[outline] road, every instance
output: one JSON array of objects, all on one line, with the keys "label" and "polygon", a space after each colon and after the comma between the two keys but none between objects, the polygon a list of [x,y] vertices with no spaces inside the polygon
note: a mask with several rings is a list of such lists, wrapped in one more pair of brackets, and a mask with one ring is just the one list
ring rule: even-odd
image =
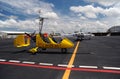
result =
[{"label": "road", "polygon": [[64,54],[60,52],[62,51],[59,49],[48,49],[34,55],[31,54],[27,52],[27,49],[29,49],[29,47],[25,48],[15,48],[12,43],[13,43],[13,39],[7,39],[1,40],[0,38],[0,79],[120,79],[120,44],[119,39],[120,41],[120,36],[100,37],[96,37],[98,36],[94,37],[90,40],[84,40],[80,42],[77,41],[77,42],[74,41],[75,46],[71,49],[68,49],[68,53]]}]

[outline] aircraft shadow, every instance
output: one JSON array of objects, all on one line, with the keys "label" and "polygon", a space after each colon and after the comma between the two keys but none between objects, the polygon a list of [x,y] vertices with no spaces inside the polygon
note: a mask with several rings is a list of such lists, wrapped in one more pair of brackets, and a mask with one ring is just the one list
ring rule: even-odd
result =
[{"label": "aircraft shadow", "polygon": [[41,54],[73,54],[70,52],[64,52],[64,53],[60,51],[61,52],[55,51],[40,51],[36,53]]}]

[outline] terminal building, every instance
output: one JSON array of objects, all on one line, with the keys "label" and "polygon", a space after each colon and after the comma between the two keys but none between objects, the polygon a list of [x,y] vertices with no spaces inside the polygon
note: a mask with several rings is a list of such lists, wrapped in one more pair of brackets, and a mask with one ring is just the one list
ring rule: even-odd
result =
[{"label": "terminal building", "polygon": [[[14,31],[0,31],[0,39],[9,38],[14,38],[18,35],[23,34],[26,32]],[[28,32],[27,31],[27,33],[28,33]]]}]

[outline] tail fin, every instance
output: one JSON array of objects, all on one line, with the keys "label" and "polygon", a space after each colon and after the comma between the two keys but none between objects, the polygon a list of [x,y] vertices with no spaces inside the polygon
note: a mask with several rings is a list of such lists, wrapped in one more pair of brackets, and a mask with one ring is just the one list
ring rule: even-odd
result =
[{"label": "tail fin", "polygon": [[14,40],[14,46],[17,47],[23,47],[31,45],[30,44],[30,38],[24,35],[18,35]]}]

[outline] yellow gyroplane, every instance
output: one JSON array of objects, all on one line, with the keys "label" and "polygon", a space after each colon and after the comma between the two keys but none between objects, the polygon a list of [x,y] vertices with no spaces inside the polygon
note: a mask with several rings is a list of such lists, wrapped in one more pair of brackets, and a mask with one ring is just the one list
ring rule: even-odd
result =
[{"label": "yellow gyroplane", "polygon": [[26,33],[27,34],[19,35],[14,39],[14,46],[20,48],[21,47],[25,47],[30,46],[31,42],[31,40],[35,40],[34,41],[36,45],[36,46],[30,49],[29,48],[29,52],[32,52],[30,53],[35,54],[40,48],[43,49],[51,48],[56,49],[57,48],[61,49],[62,54],[63,53],[66,53],[68,48],[70,48],[74,47],[74,43],[67,38],[66,37],[62,38],[60,42],[56,42],[55,39],[54,41],[52,36],[47,34],[43,34],[41,33],[42,29],[43,23],[44,18],[38,17],[40,18],[39,23],[40,27],[39,25],[39,33],[38,34],[34,34],[34,36]]}]

